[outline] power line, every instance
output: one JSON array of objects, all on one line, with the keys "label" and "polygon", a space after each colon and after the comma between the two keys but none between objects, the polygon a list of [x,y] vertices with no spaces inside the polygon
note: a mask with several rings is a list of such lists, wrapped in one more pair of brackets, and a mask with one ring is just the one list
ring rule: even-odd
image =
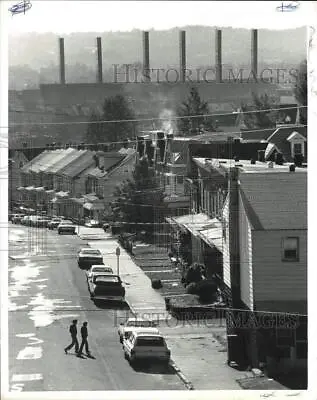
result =
[{"label": "power line", "polygon": [[[206,313],[214,311],[234,312],[238,312],[252,314],[276,315],[287,316],[305,317],[309,316],[306,314],[296,313],[277,311],[251,310],[241,309],[240,308],[220,307],[215,306],[211,309],[205,311]],[[63,312],[75,311],[82,312],[91,312],[89,311],[98,312],[104,312],[106,309],[92,309],[73,307],[66,308],[66,306],[64,310],[58,309],[46,309],[36,310],[31,308],[27,309],[21,309],[9,310],[9,312],[28,312],[32,311],[35,313],[48,312],[56,314]],[[90,296],[76,296],[76,298],[85,299],[90,299]],[[133,312],[129,309],[122,309],[119,311],[128,311]],[[61,293],[55,294],[54,292],[54,295],[65,296]],[[152,314],[158,316],[160,313],[153,312]],[[108,309],[106,310],[117,311],[117,309]],[[148,311],[143,313],[148,315]],[[201,315],[203,312],[198,313]]]},{"label": "power line", "polygon": [[[213,139],[212,135],[229,134],[226,132],[206,132],[193,136],[174,136],[173,140],[184,141],[183,146],[185,147],[186,143],[193,141],[194,142],[203,139],[206,141],[210,140],[211,144]],[[102,142],[92,143],[83,143],[73,144],[69,147],[76,146],[101,146],[103,145],[107,146],[116,144],[120,144],[125,145],[128,143],[128,145],[138,144],[139,141],[136,136],[135,138],[127,139],[119,141]],[[230,132],[230,135],[240,135],[246,133],[264,132],[268,131],[271,132],[277,129],[279,129],[276,127],[272,128],[251,129],[247,130]],[[16,149],[9,149],[13,151],[16,150],[22,150],[20,151],[31,149],[43,149],[43,146],[28,147]],[[293,124],[289,126],[285,124],[285,128],[289,127],[294,128],[307,127],[307,124]],[[56,144],[56,148],[46,148],[47,151],[60,150],[66,150],[65,145],[63,149],[60,149]],[[220,146],[224,143],[219,143],[218,144],[216,140],[213,144]],[[228,142],[228,137],[223,137],[227,144]],[[205,135],[208,137],[205,138],[200,138]],[[209,134],[211,135],[209,138],[207,135]],[[243,138],[239,138],[242,140],[242,144],[243,142]],[[166,141],[166,138],[162,139]],[[32,163],[32,160],[28,161]]]},{"label": "power line", "polygon": [[[172,116],[168,118],[164,117],[159,117],[136,119],[112,120],[84,121],[62,122],[52,122],[16,123],[12,123],[8,126],[25,126],[29,125],[33,126],[42,125],[68,125],[91,124],[118,123],[128,123],[145,122],[164,121],[168,120],[171,121],[184,119],[201,118],[213,117],[233,115],[239,115],[261,113],[266,113],[274,111],[284,111],[294,109],[307,108],[307,106],[292,106],[294,107],[282,108],[274,108],[259,110],[252,110],[240,112],[222,113],[207,114],[199,115],[177,116]],[[4,126],[1,128],[9,128]]]}]

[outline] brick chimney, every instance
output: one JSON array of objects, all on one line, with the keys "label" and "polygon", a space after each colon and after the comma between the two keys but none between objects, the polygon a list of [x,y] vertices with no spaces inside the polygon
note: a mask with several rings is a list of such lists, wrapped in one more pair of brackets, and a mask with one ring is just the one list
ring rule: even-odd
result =
[{"label": "brick chimney", "polygon": [[103,81],[103,76],[102,57],[102,50],[101,37],[97,37],[96,39],[97,43],[97,83],[102,83]]},{"label": "brick chimney", "polygon": [[222,80],[222,31],[218,29],[216,29],[215,34],[215,55],[216,75],[216,82],[221,84]]},{"label": "brick chimney", "polygon": [[179,32],[179,50],[180,74],[180,80],[181,82],[185,82],[186,80],[186,32],[182,30],[182,31]]},{"label": "brick chimney", "polygon": [[64,43],[64,38],[59,38],[59,46],[60,64],[60,84],[64,84],[66,83],[65,76],[65,62]]},{"label": "brick chimney", "polygon": [[145,81],[149,82],[151,81],[150,72],[150,68],[149,49],[149,33],[148,31],[144,31],[143,34],[143,76],[145,80]]},{"label": "brick chimney", "polygon": [[256,29],[252,29],[251,34],[251,72],[253,77],[256,78],[257,78],[258,74],[258,30]]}]

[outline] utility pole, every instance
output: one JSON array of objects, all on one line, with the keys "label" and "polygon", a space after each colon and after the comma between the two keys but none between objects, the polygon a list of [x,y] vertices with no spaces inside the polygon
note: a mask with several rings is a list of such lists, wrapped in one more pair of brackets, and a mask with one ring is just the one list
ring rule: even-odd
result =
[{"label": "utility pole", "polygon": [[120,249],[119,245],[116,249],[117,263],[117,274],[119,277],[119,263],[120,253]]}]

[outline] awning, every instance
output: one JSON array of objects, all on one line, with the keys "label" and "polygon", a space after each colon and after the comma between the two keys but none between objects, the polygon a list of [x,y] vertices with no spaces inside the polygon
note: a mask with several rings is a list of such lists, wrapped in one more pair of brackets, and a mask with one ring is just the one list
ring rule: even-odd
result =
[{"label": "awning", "polygon": [[67,197],[69,194],[69,192],[59,191],[61,192],[57,192],[56,195],[58,197]]},{"label": "awning", "polygon": [[37,187],[36,186],[35,191],[39,192],[43,192],[45,190],[44,187]]},{"label": "awning", "polygon": [[93,202],[99,200],[99,199],[96,195],[95,193],[91,193],[83,195],[83,198],[86,199],[87,202]]},{"label": "awning", "polygon": [[195,236],[197,236],[198,232],[203,229],[207,229],[208,228],[210,224],[212,224],[213,220],[209,218],[206,214],[200,213],[198,214],[191,214],[178,217],[173,217],[173,219],[179,226],[183,226],[184,227],[188,230]]},{"label": "awning", "polygon": [[47,195],[48,194],[51,194],[55,192],[55,190],[51,189],[50,190],[46,190]]},{"label": "awning", "polygon": [[52,203],[56,203],[59,199],[56,197],[55,197],[51,200],[49,201]]},{"label": "awning", "polygon": [[102,203],[91,203],[87,202],[82,206],[86,209],[90,211],[97,210],[104,210],[104,204]]},{"label": "awning", "polygon": [[85,199],[83,198],[72,198],[68,199],[75,203],[79,204],[83,204],[85,203]]},{"label": "awning", "polygon": [[35,189],[34,186],[29,186],[25,188],[25,190],[30,191],[34,190]]},{"label": "awning", "polygon": [[268,143],[268,144],[265,151],[265,160],[267,160],[276,148],[275,144],[271,143]]},{"label": "awning", "polygon": [[222,223],[216,218],[211,219],[205,214],[202,213],[198,214],[193,214],[170,218],[180,227],[185,227],[191,234],[203,240],[207,244],[217,248],[222,253]]},{"label": "awning", "polygon": [[17,191],[22,191],[26,189],[25,187],[21,186],[17,188]]},{"label": "awning", "polygon": [[222,253],[223,251],[223,241],[222,224],[217,218],[213,219],[214,223],[214,226],[204,230],[199,231],[199,236],[203,241],[209,245],[214,247]]}]

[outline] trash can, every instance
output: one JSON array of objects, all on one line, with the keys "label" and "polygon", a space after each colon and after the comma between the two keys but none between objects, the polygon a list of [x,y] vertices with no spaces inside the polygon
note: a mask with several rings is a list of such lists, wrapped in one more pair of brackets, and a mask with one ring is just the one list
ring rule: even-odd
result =
[{"label": "trash can", "polygon": [[238,335],[236,334],[228,334],[227,337],[227,364],[229,365],[233,362],[239,364],[241,359],[241,354],[240,339]]}]

